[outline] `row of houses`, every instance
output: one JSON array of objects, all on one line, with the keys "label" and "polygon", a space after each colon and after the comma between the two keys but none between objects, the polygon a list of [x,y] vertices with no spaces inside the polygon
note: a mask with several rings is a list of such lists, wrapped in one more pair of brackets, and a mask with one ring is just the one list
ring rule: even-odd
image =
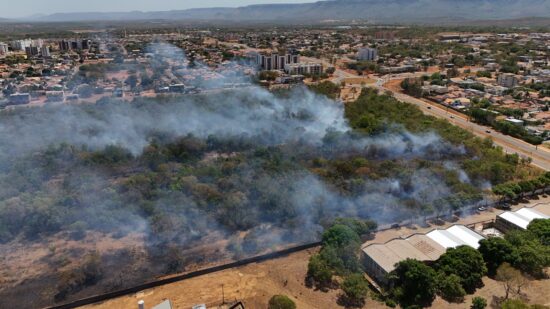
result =
[{"label": "row of houses", "polygon": [[[364,244],[362,248],[362,260],[366,273],[380,285],[386,286],[388,282],[387,275],[394,270],[398,262],[408,259],[415,259],[430,264],[436,261],[447,249],[465,245],[477,249],[481,240],[513,230],[521,229],[525,230],[531,221],[535,219],[550,219],[550,204],[541,204],[531,207],[525,207],[513,212],[507,211],[497,216],[492,227],[490,228],[491,232],[485,233],[473,230],[463,225],[453,225],[446,229],[435,229],[427,233],[417,233],[404,238],[395,238],[384,243]],[[494,229],[500,231],[495,234]]]}]

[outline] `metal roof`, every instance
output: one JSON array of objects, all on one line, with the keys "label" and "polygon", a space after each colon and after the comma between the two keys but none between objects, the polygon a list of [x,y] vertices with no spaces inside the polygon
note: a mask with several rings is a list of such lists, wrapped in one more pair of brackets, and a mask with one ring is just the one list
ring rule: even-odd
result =
[{"label": "metal roof", "polygon": [[527,227],[532,220],[537,219],[549,219],[550,217],[534,209],[530,208],[522,208],[514,212],[505,212],[499,215],[499,217],[523,229],[527,229]]},{"label": "metal roof", "polygon": [[484,237],[462,225],[454,225],[444,230],[437,229],[425,234],[415,234],[407,238],[397,238],[389,241],[383,244],[372,244],[362,248],[363,252],[388,273],[395,269],[395,264],[408,258],[424,261],[436,261],[448,248],[466,245],[476,248],[479,246],[478,242]]},{"label": "metal roof", "polygon": [[428,238],[429,237],[445,248],[452,248],[463,245],[467,245],[473,248],[477,249],[479,246],[479,241],[483,239],[484,237],[468,228],[462,225],[454,225],[449,228],[445,230],[435,230],[427,233]]}]

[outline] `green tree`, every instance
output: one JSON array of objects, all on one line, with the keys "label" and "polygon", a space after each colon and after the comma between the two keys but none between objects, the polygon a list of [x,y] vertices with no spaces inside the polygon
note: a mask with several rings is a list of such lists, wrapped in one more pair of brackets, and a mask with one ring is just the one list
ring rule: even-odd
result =
[{"label": "green tree", "polygon": [[511,244],[503,238],[495,237],[490,238],[481,240],[480,245],[478,249],[482,255],[485,262],[490,276],[494,276],[498,267],[503,263],[506,262],[514,264],[518,257],[516,248]]},{"label": "green tree", "polygon": [[406,93],[411,95],[415,97],[422,97],[423,92],[422,87],[422,80],[420,79],[415,79],[407,78],[402,81],[400,86],[404,91]]},{"label": "green tree", "polygon": [[438,276],[437,285],[438,283],[438,292],[441,297],[446,300],[450,302],[462,302],[466,293],[464,289],[461,284],[461,278],[455,274],[447,275],[440,273]]},{"label": "green tree", "polygon": [[518,258],[515,263],[514,266],[518,267],[521,270],[536,277],[544,277],[544,268],[550,266],[550,251],[548,247],[541,244],[536,241],[531,241],[523,245],[518,248]]},{"label": "green tree", "polygon": [[355,125],[356,127],[365,133],[370,135],[374,134],[378,132],[382,129],[382,125],[380,122],[374,115],[370,114],[365,114],[359,119]]},{"label": "green tree", "polygon": [[274,295],[269,301],[268,305],[268,309],[295,309],[296,305],[293,300],[291,300],[288,296],[284,295]]},{"label": "green tree", "polygon": [[309,89],[313,91],[326,96],[333,99],[337,99],[340,93],[340,87],[337,85],[329,81],[324,81],[317,84],[315,84],[309,85]]},{"label": "green tree", "polygon": [[378,226],[376,222],[371,220],[362,220],[351,218],[336,218],[333,224],[337,224],[344,225],[354,230],[359,236],[363,236],[368,235],[376,231]]},{"label": "green tree", "polygon": [[482,297],[477,296],[472,299],[472,305],[469,307],[472,309],[485,309],[487,306],[487,300]]},{"label": "green tree", "polygon": [[527,228],[527,232],[528,231],[534,235],[543,245],[550,246],[550,219],[533,219],[535,220],[531,221]]},{"label": "green tree", "polygon": [[368,284],[366,280],[362,274],[356,273],[345,277],[344,281],[342,282],[341,287],[345,295],[346,301],[350,304],[356,305],[360,305],[364,303],[364,300],[367,295],[368,291]]},{"label": "green tree", "polygon": [[436,273],[431,267],[427,266],[421,262],[413,259],[406,259],[406,260],[399,262],[394,270],[388,275],[389,283],[392,288],[390,291],[391,296],[399,302],[402,307],[406,307],[410,305],[416,305],[429,306],[435,297],[436,289],[437,291],[436,280]]},{"label": "green tree", "polygon": [[311,257],[309,261],[307,274],[309,279],[311,280],[313,284],[317,286],[322,288],[328,286],[332,281],[332,272],[324,260],[320,257],[319,253]]},{"label": "green tree", "polygon": [[441,256],[436,263],[436,269],[441,272],[447,275],[455,274],[461,278],[461,284],[466,291],[471,293],[478,287],[482,286],[482,277],[488,272],[484,262],[483,257],[479,251],[468,246],[460,246],[456,248],[449,248],[446,253]]},{"label": "green tree", "polygon": [[360,243],[360,239],[357,233],[351,228],[345,225],[341,224],[335,224],[324,232],[322,236],[322,240],[324,245],[332,245],[336,247],[341,247],[345,246],[349,244]]}]

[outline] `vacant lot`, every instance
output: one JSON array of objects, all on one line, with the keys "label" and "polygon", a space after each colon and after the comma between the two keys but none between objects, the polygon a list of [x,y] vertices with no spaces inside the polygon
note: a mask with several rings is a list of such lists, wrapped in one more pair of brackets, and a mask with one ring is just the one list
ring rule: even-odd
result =
[{"label": "vacant lot", "polygon": [[[278,259],[224,271],[144,291],[139,293],[98,304],[82,307],[88,309],[135,308],[138,301],[143,299],[148,307],[159,303],[166,299],[171,299],[174,308],[190,308],[194,305],[204,303],[212,306],[222,304],[222,284],[226,301],[242,300],[247,308],[265,308],[270,297],[275,294],[286,294],[296,302],[298,308],[344,308],[337,304],[339,290],[331,290],[327,292],[317,291],[306,287],[304,281],[307,270],[308,259],[316,250],[307,250]],[[485,278],[485,286],[474,295],[468,295],[464,303],[458,304],[450,304],[439,298],[433,303],[433,308],[469,308],[473,296],[481,296],[487,299],[489,304],[495,299],[504,295],[504,291],[499,282]],[[550,289],[550,280],[539,281],[532,281],[530,285],[525,291],[529,302],[550,305],[550,298],[547,293]],[[383,304],[369,298],[363,308],[386,308]]]}]

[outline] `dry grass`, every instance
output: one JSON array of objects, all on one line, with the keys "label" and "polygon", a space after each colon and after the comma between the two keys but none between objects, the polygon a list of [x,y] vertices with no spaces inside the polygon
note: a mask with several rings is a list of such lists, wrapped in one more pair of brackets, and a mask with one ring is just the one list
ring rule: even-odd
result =
[{"label": "dry grass", "polygon": [[[82,307],[87,309],[130,308],[135,308],[137,301],[143,299],[150,307],[166,299],[170,299],[175,308],[189,308],[194,305],[204,303],[213,305],[222,303],[221,293],[223,284],[226,300],[242,300],[247,308],[265,308],[270,297],[276,294],[283,294],[292,298],[296,303],[298,308],[344,308],[336,304],[340,291],[336,290],[330,290],[326,292],[316,290],[306,287],[305,282],[309,257],[317,251],[312,249],[300,252],[281,258],[227,270],[155,288],[143,291],[139,293],[115,299],[103,303]],[[404,236],[420,232],[426,232],[437,227],[441,229],[454,223],[469,224],[492,219],[502,211],[492,210],[469,216],[454,222],[447,222],[439,226],[414,226],[395,229],[377,233],[374,239],[368,242],[384,242],[396,237]],[[463,303],[457,304],[451,304],[439,298],[435,300],[432,307],[437,309],[450,308],[469,308],[473,296],[481,296],[487,299],[489,304],[503,295],[503,290],[499,283],[488,278],[484,278],[485,286],[477,291],[475,295],[468,295]],[[532,282],[530,286],[524,290],[529,303],[550,304],[550,280],[538,280]],[[368,298],[363,308],[385,308],[384,304]],[[549,197],[529,202],[528,204],[550,202]],[[526,205],[514,205],[514,210]]]}]

